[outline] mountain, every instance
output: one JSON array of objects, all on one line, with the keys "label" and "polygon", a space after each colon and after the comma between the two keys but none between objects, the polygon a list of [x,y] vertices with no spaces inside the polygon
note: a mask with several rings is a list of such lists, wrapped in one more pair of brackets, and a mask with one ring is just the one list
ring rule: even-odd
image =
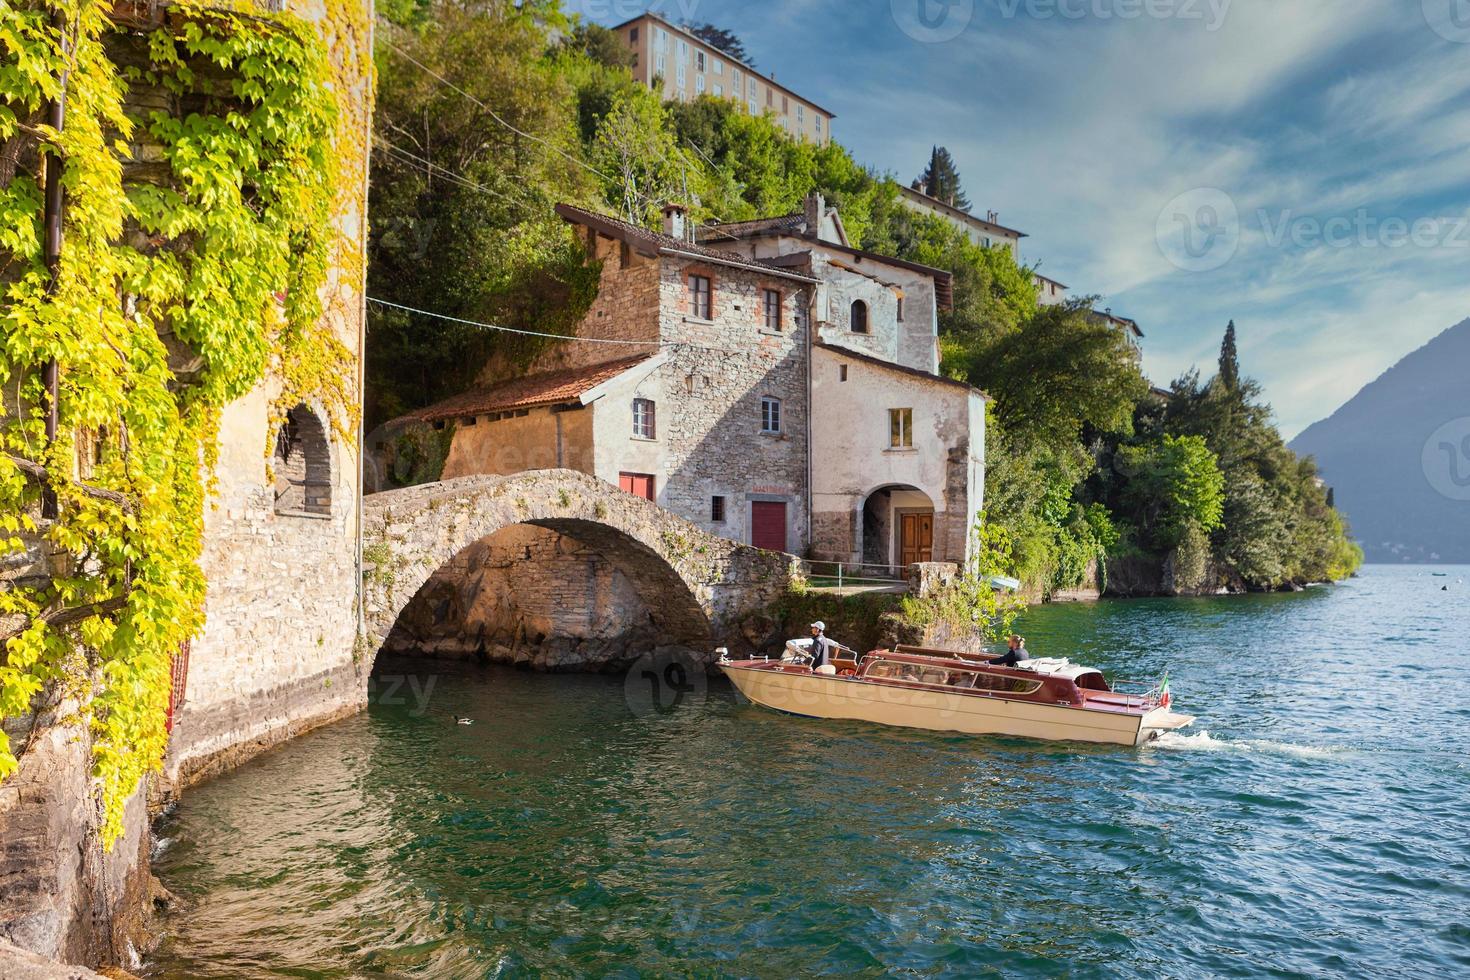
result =
[{"label": "mountain", "polygon": [[1347,517],[1370,562],[1439,562],[1470,563],[1470,322],[1468,318],[1401,360],[1326,419],[1309,426],[1290,445],[1299,454],[1315,456],[1327,483],[1334,488],[1336,505]]}]

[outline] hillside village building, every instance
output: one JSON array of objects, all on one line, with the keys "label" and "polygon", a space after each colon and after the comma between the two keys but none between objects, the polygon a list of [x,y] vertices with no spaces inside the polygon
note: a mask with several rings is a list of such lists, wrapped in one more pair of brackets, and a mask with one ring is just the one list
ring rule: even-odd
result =
[{"label": "hillside village building", "polygon": [[782,128],[795,139],[826,145],[831,136],[832,113],[778,82],[697,37],[692,33],[650,12],[612,28],[634,52],[633,77],[651,88],[661,78],[665,97],[687,102],[704,95],[733,101],[753,116],[770,112]]},{"label": "hillside village building", "polygon": [[849,244],[839,213],[813,194],[801,213],[706,228],[696,242],[682,208],[668,207],[663,235],[563,204],[556,210],[584,234],[589,256],[602,263],[599,293],[571,341],[543,354],[525,377],[472,390],[413,414],[420,422],[455,426],[443,478],[561,466],[586,472],[650,500],[724,538],[821,559],[891,567],[923,561],[964,561],[983,498],[984,395],[938,374],[937,313],[952,300],[948,272],[863,251]]},{"label": "hillside village building", "polygon": [[899,185],[899,203],[917,213],[935,216],[957,228],[972,242],[983,247],[1004,247],[1009,249],[1019,262],[1019,240],[1029,236],[1025,233],[999,224],[997,211],[989,211],[984,219],[971,214],[967,211],[910,187]]}]

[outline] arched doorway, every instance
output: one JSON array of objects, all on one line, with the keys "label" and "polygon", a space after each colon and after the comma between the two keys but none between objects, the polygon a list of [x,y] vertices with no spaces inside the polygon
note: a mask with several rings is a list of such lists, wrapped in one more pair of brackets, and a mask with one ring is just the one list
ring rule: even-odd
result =
[{"label": "arched doorway", "polygon": [[330,515],[332,507],[332,479],[330,442],[326,428],[319,416],[303,403],[290,410],[276,434],[271,464],[274,477],[274,509],[277,514],[307,514]]},{"label": "arched doorway", "polygon": [[932,499],[923,491],[911,485],[893,484],[880,487],[871,492],[863,502],[861,517],[861,553],[864,564],[875,569],[881,567],[894,576],[902,575],[905,567],[916,562],[934,561],[936,555],[935,510]]},{"label": "arched doorway", "polygon": [[400,613],[381,649],[392,657],[417,656],[507,664],[542,671],[620,672],[654,649],[676,647],[704,654],[713,648],[710,622],[687,585],[662,557],[615,528],[584,520],[532,520],[506,526],[471,543],[431,574]]}]

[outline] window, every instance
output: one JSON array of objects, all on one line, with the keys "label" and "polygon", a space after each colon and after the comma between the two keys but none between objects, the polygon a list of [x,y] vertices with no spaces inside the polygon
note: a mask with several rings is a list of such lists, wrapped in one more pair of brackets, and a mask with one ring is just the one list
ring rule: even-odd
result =
[{"label": "window", "polygon": [[783,114],[789,114],[790,109],[789,104],[789,97],[783,94],[782,103],[782,110]]},{"label": "window", "polygon": [[712,70],[715,75],[723,75],[724,71],[723,63],[717,59],[712,59]]},{"label": "window", "polygon": [[766,103],[767,107],[774,108],[774,90],[767,85],[766,92]]},{"label": "window", "polygon": [[770,397],[763,397],[761,402],[762,416],[762,432],[774,434],[781,432],[781,399]]},{"label": "window", "polygon": [[710,519],[712,523],[724,523],[726,520],[726,498],[720,495],[716,495],[711,498],[711,517]]},{"label": "window", "polygon": [[679,60],[676,65],[677,88],[681,90],[685,89],[687,81],[686,65],[683,60]]},{"label": "window", "polygon": [[804,113],[804,107],[802,104],[798,104],[796,108],[796,113],[798,126],[805,126]]},{"label": "window", "polygon": [[814,118],[814,125],[816,133],[820,136],[823,126],[823,117],[817,114]]},{"label": "window", "polygon": [[913,448],[912,408],[896,408],[889,410],[890,422],[890,448]]},{"label": "window", "polygon": [[697,75],[695,81],[695,89],[697,94],[703,94],[706,89],[706,80],[704,75]]},{"label": "window", "polygon": [[708,320],[712,318],[711,287],[711,281],[707,276],[691,275],[689,279],[689,300],[690,314],[695,317]]},{"label": "window", "polygon": [[763,291],[763,309],[765,329],[778,332],[782,330],[782,297],[780,291],[767,289]]},{"label": "window", "polygon": [[713,87],[713,95],[717,98],[722,98],[724,94],[724,90],[722,84],[716,83]]},{"label": "window", "polygon": [[639,28],[635,26],[630,31],[630,42],[635,43],[639,40]]},{"label": "window", "polygon": [[651,501],[655,501],[654,476],[650,474],[645,474],[622,472],[619,481],[620,489],[635,496]]},{"label": "window", "polygon": [[700,51],[696,53],[696,71],[703,73],[706,69],[706,61],[705,52]]},{"label": "window", "polygon": [[851,305],[850,326],[850,332],[865,334],[869,332],[868,317],[868,306],[863,300],[855,300]]},{"label": "window", "polygon": [[846,382],[848,379],[848,365],[844,364],[839,365],[839,382]]},{"label": "window", "polygon": [[749,114],[753,116],[758,114],[758,110],[757,103],[753,97],[747,101],[747,109]]},{"label": "window", "polygon": [[756,98],[758,93],[756,80],[753,78],[748,78],[747,83],[747,90],[748,98],[753,102]]},{"label": "window", "polygon": [[904,297],[900,294],[897,298],[897,320],[901,322],[904,320]]},{"label": "window", "polygon": [[655,418],[656,409],[654,403],[651,399],[637,398],[633,400],[633,437],[654,440],[656,431]]},{"label": "window", "polygon": [[742,78],[740,70],[732,66],[732,70],[731,74],[733,91],[737,98],[742,90]]},{"label": "window", "polygon": [[685,64],[688,60],[688,44],[686,40],[680,39],[678,46],[678,57],[680,64]]}]

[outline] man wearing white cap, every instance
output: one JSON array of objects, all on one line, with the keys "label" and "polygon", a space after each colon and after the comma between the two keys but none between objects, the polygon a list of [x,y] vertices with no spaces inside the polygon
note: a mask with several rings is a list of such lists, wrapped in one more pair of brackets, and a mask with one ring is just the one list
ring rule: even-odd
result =
[{"label": "man wearing white cap", "polygon": [[810,625],[812,640],[811,652],[813,657],[811,668],[815,669],[829,664],[835,650],[840,649],[840,645],[831,640],[824,635],[825,623],[819,620]]}]

